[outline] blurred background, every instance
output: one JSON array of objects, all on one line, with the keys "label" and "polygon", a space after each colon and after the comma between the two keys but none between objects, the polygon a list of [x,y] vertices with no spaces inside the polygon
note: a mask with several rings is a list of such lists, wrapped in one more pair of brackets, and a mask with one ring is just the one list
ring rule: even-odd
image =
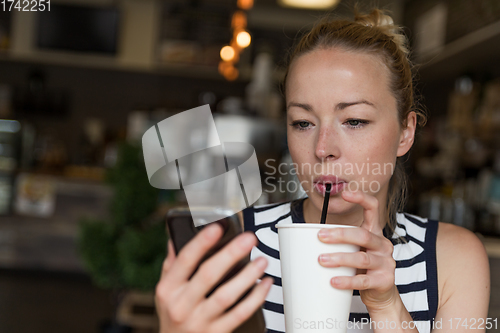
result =
[{"label": "blurred background", "polygon": [[[209,103],[218,127],[234,130],[242,140],[253,143],[258,156],[264,189],[259,204],[289,200],[302,195],[287,167],[280,176],[274,170],[280,163],[291,164],[286,144],[285,107],[278,85],[284,74],[285,58],[294,41],[325,14],[351,17],[354,1],[226,0],[40,0],[29,9],[12,1],[0,4],[0,20],[0,332],[155,332],[157,325],[153,301],[153,291],[165,253],[166,241],[164,217],[169,208],[186,204],[182,191],[156,190],[149,185],[140,146],[141,134],[152,125],[176,113]],[[477,233],[490,255],[492,286],[489,317],[500,317],[500,119],[500,2],[496,0],[372,0],[358,2],[369,9],[370,4],[390,10],[396,23],[404,26],[412,47],[421,106],[430,114],[428,124],[419,132],[414,146],[407,157],[406,168],[410,178],[410,194],[406,212],[460,225]]]}]

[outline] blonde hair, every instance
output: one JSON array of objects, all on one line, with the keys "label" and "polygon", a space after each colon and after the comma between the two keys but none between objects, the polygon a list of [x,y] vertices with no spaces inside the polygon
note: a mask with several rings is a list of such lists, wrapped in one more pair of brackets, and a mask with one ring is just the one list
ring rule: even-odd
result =
[{"label": "blonde hair", "polygon": [[[374,55],[381,58],[389,72],[389,88],[396,100],[400,125],[404,129],[407,125],[407,117],[410,112],[416,112],[419,126],[424,126],[427,118],[424,110],[417,107],[414,96],[413,77],[412,71],[413,67],[409,58],[408,40],[402,32],[402,28],[394,24],[393,20],[384,10],[374,9],[368,14],[361,14],[356,6],[354,10],[355,14],[353,20],[340,19],[334,20],[324,19],[303,36],[288,57],[285,75],[281,85],[281,90],[286,100],[286,81],[291,63],[295,58],[318,49],[340,48],[347,51],[362,52]],[[403,164],[402,157],[398,157],[394,171],[389,183],[389,188],[387,198],[387,219],[386,232],[391,238],[396,226],[396,213],[403,210],[406,202],[407,192],[407,178]]]}]

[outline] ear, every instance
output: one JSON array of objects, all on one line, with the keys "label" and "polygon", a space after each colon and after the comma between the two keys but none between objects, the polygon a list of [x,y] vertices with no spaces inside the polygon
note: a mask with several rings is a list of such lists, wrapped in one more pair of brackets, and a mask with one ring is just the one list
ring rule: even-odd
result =
[{"label": "ear", "polygon": [[416,113],[413,111],[409,113],[407,119],[407,124],[406,128],[402,129],[399,143],[397,151],[397,156],[399,157],[405,155],[413,145],[416,127],[417,121]]}]

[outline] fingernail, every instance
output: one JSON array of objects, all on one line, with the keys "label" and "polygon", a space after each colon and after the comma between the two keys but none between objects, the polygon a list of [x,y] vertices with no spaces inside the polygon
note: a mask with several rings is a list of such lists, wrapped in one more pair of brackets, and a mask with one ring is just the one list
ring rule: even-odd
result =
[{"label": "fingernail", "polygon": [[327,229],[321,229],[318,234],[319,237],[322,238],[327,238],[329,235],[329,230]]},{"label": "fingernail", "polygon": [[206,231],[208,236],[211,238],[215,237],[217,235],[219,227],[216,223],[213,223],[205,228],[207,229]]},{"label": "fingernail", "polygon": [[325,254],[321,254],[319,258],[321,262],[329,262],[330,260],[330,256]]},{"label": "fingernail", "polygon": [[254,239],[250,234],[246,234],[248,235],[245,235],[241,241],[241,244],[244,246],[251,246],[249,245],[253,244]]},{"label": "fingernail", "polygon": [[265,287],[268,287],[272,285],[274,281],[274,279],[270,278],[266,278],[262,280],[261,283],[263,283]]},{"label": "fingernail", "polygon": [[265,268],[267,265],[267,261],[264,257],[260,257],[256,259],[255,258],[255,262],[257,266],[257,267],[261,268]]}]

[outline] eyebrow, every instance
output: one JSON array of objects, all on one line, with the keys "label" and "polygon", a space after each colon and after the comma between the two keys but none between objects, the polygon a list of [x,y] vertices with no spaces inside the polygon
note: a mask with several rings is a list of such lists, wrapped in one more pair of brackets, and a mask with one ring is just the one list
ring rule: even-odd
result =
[{"label": "eyebrow", "polygon": [[[354,105],[363,104],[369,105],[375,108],[374,104],[368,101],[364,100],[358,100],[360,101],[351,102],[347,103],[347,102],[338,103],[335,107],[335,111],[338,111],[346,109],[346,108]],[[287,108],[287,112],[289,108],[294,106],[297,107],[301,108],[307,111],[312,111],[313,109],[311,105],[310,104],[293,102],[288,103]]]}]

